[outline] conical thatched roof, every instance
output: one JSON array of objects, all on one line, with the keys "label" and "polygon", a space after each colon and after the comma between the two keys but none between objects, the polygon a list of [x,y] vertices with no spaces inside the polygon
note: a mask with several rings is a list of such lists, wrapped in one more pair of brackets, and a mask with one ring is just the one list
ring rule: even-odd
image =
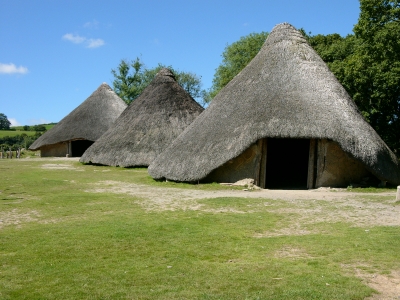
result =
[{"label": "conical thatched roof", "polygon": [[396,184],[400,183],[400,174],[396,157],[369,124],[364,120],[353,101],[323,61],[307,42],[299,31],[289,24],[284,23],[278,25],[273,29],[259,53],[214,99],[211,104],[200,117],[195,120],[149,167],[149,174],[156,179],[165,178],[178,181],[197,181],[205,177],[212,171],[240,154],[257,140],[268,137],[275,138],[308,138],[333,140],[338,143],[345,152],[365,165],[367,169],[380,179]]},{"label": "conical thatched roof", "polygon": [[29,149],[36,150],[44,146],[72,140],[81,139],[92,141],[96,141],[104,132],[108,130],[113,123],[125,109],[128,105],[120,98],[115,93],[106,83],[102,83],[97,90],[90,95],[87,99],[59,122],[52,128],[41,136],[31,145]]},{"label": "conical thatched roof", "polygon": [[202,107],[177,83],[173,74],[170,70],[164,68],[159,71],[154,79],[142,93],[121,115],[117,120],[114,127],[109,130],[87,150],[80,160],[81,162],[125,167],[142,166],[147,166],[203,111]]}]

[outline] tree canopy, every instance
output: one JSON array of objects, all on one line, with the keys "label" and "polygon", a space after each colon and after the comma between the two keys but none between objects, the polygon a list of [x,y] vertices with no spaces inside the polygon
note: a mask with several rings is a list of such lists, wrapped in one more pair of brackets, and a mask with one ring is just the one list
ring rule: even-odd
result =
[{"label": "tree canopy", "polygon": [[117,69],[112,69],[111,71],[114,76],[113,87],[116,94],[128,104],[135,100],[150,83],[158,72],[163,68],[169,68],[174,74],[178,83],[195,99],[199,102],[203,102],[205,92],[202,87],[201,77],[191,72],[178,71],[171,66],[166,66],[160,63],[159,63],[157,67],[149,69],[144,65],[139,58],[134,59],[133,61],[123,60],[122,59]]},{"label": "tree canopy", "polygon": [[267,31],[259,33],[252,33],[246,36],[242,37],[237,41],[231,44],[226,46],[222,55],[223,60],[216,70],[213,80],[213,84],[210,90],[206,101],[208,102],[227,84],[250,62],[259,51],[264,43],[268,35]]},{"label": "tree canopy", "polygon": [[1,113],[0,114],[0,130],[6,130],[10,129],[11,122],[10,122],[5,114]]},{"label": "tree canopy", "polygon": [[358,41],[355,53],[346,60],[344,79],[346,79],[345,86],[367,119],[374,128],[394,151],[400,154],[400,34],[400,1],[378,0],[360,0],[361,13],[358,22],[354,28],[355,37]]},{"label": "tree canopy", "polygon": [[135,61],[122,60],[116,69],[112,69],[111,72],[114,75],[113,88],[116,94],[128,104],[130,103],[138,97],[143,89],[144,89],[143,84],[144,79],[143,76],[143,65],[140,61],[138,57]]},{"label": "tree canopy", "polygon": [[42,132],[46,131],[46,127],[45,126],[41,124],[42,125],[35,125],[33,126],[33,130],[37,132]]},{"label": "tree canopy", "polygon": [[398,155],[400,151],[400,22],[400,1],[378,0],[360,0],[360,16],[358,22],[353,29],[354,35],[349,35],[344,38],[337,34],[327,35],[306,36],[311,46],[316,50],[351,96],[366,119],[394,152]]}]

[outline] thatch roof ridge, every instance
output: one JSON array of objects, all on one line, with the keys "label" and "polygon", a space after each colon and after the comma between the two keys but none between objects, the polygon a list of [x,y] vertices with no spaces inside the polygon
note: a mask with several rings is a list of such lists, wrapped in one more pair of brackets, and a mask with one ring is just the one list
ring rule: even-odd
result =
[{"label": "thatch roof ridge", "polygon": [[65,117],[52,128],[41,136],[31,145],[29,149],[36,150],[43,146],[55,144],[61,142],[82,139],[93,141],[97,140],[113,123],[124,110],[127,106],[125,102],[115,93],[107,83],[102,83],[89,97]]},{"label": "thatch roof ridge", "polygon": [[363,118],[354,102],[323,61],[307,42],[300,32],[289,24],[283,23],[274,27],[260,51],[252,61],[222,89],[209,106],[149,167],[149,174],[156,179],[165,178],[178,181],[196,181],[202,179],[215,169],[237,156],[259,139],[267,137],[329,139],[338,143],[345,152],[362,162],[377,177],[393,183],[400,183],[400,175],[397,158],[367,122]]},{"label": "thatch roof ridge", "polygon": [[153,80],[142,93],[121,115],[115,123],[115,126],[109,130],[85,152],[80,161],[86,163],[90,163],[114,166],[130,167],[137,166],[147,166],[204,110],[176,81],[174,75],[170,70],[163,68],[157,74]]}]

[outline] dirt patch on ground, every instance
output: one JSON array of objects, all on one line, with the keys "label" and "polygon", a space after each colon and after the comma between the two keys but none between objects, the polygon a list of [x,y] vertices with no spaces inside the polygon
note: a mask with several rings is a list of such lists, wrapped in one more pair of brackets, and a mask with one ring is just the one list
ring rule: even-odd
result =
[{"label": "dirt patch on ground", "polygon": [[287,258],[294,259],[311,258],[311,257],[304,249],[289,247],[291,246],[286,246],[275,252],[274,256],[278,258]]},{"label": "dirt patch on ground", "polygon": [[80,160],[80,157],[43,157],[26,157],[26,158],[15,160],[16,161],[32,160],[32,161],[36,160],[41,162],[46,161],[67,161],[76,162]]},{"label": "dirt patch on ground", "polygon": [[[311,233],[302,226],[322,222],[347,222],[359,227],[382,226],[400,226],[400,205],[395,205],[395,192],[373,194],[373,193],[364,194],[349,192],[342,190],[323,189],[309,190],[259,190],[253,191],[231,190],[209,191],[154,187],[114,181],[101,181],[93,185],[87,192],[101,193],[105,192],[131,195],[145,200],[136,202],[148,210],[174,210],[178,209],[189,210],[204,210],[208,211],[245,213],[246,212],[225,207],[221,210],[211,210],[198,203],[198,199],[208,199],[224,197],[259,198],[269,200],[280,200],[288,204],[287,206],[269,201],[264,204],[271,210],[278,213],[299,215],[292,227],[281,232],[269,233],[275,235],[296,234],[304,234]],[[369,201],[368,198],[378,197],[386,201]]]},{"label": "dirt patch on ground", "polygon": [[5,226],[12,225],[17,225],[17,228],[21,223],[33,222],[37,221],[40,216],[39,212],[35,211],[25,212],[21,212],[17,209],[13,209],[13,210],[5,212],[0,212],[0,229]]},{"label": "dirt patch on ground", "polygon": [[295,224],[290,224],[281,228],[278,230],[274,230],[263,233],[259,233],[255,235],[254,236],[254,237],[259,238],[273,237],[282,236],[299,236],[319,233],[320,232],[308,230],[301,227],[302,226],[298,223],[293,223]]},{"label": "dirt patch on ground", "polygon": [[355,274],[359,278],[367,285],[373,289],[377,292],[373,296],[365,298],[365,300],[396,300],[400,299],[400,270],[392,270],[390,274],[380,274],[376,272],[370,271],[368,272],[362,269],[367,269],[371,270],[371,267],[366,265],[359,266],[347,265],[342,265],[343,269],[351,274]]},{"label": "dirt patch on ground", "polygon": [[400,271],[399,270],[395,271],[392,271],[390,275],[372,274],[367,274],[359,272],[358,271],[357,276],[363,279],[371,288],[372,288],[379,292],[371,297],[365,298],[368,300],[387,300],[400,299]]},{"label": "dirt patch on ground", "polygon": [[44,164],[40,167],[43,169],[60,170],[71,170],[80,171],[84,171],[83,168],[79,168],[72,166],[74,165],[68,164]]}]

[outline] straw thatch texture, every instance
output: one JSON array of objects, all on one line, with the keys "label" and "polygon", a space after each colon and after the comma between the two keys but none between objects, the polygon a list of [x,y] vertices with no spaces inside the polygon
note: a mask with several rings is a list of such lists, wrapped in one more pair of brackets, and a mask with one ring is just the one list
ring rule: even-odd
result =
[{"label": "straw thatch texture", "polygon": [[80,160],[81,162],[124,167],[147,166],[204,110],[176,81],[174,76],[170,70],[164,68],[158,72],[155,78],[136,100],[122,113],[115,123],[115,126],[109,130],[87,150]]},{"label": "straw thatch texture", "polygon": [[96,91],[91,94],[88,98],[47,132],[46,132],[31,145],[29,149],[36,150],[44,146],[72,140],[82,139],[92,141],[96,141],[104,132],[108,130],[113,123],[125,109],[127,105],[106,83],[102,83]]},{"label": "straw thatch texture", "polygon": [[238,155],[258,140],[266,137],[279,138],[303,138],[328,139],[337,142],[346,153],[360,161],[377,177],[395,184],[400,183],[400,174],[396,157],[367,122],[362,117],[353,101],[323,61],[294,27],[286,23],[278,25],[273,29],[259,53],[214,99],[211,104],[200,117],[195,120],[174,142],[170,147],[157,158],[149,168],[149,174],[156,179],[165,178],[178,181],[197,181],[205,177],[212,171]]}]

